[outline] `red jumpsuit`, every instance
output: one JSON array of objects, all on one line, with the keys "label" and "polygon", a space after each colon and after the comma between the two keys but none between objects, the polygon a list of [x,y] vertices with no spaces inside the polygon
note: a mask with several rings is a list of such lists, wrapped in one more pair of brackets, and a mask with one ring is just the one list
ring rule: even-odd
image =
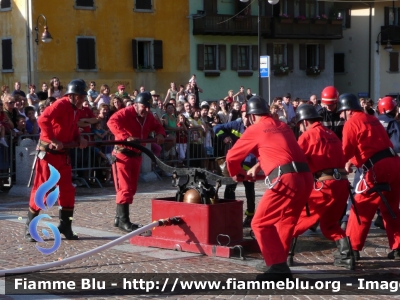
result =
[{"label": "red jumpsuit", "polygon": [[[115,136],[115,140],[125,140],[129,137],[134,137],[140,139],[144,139],[148,138],[150,132],[154,132],[165,136],[165,131],[163,127],[154,117],[150,112],[145,118],[140,118],[138,117],[134,106],[132,106],[118,111],[112,115],[107,124],[110,130]],[[129,157],[124,154],[114,151],[113,154],[117,159],[112,169],[115,186],[117,192],[116,197],[116,204],[132,204],[137,188],[137,183],[139,178],[142,159],[141,155],[132,157]],[[130,150],[140,154],[137,149],[131,148]]]},{"label": "red jumpsuit", "polygon": [[[286,262],[295,226],[302,210],[310,194],[313,183],[313,178],[311,172],[302,172],[300,173],[288,173],[281,176],[280,181],[272,189],[268,189],[263,196],[256,211],[251,224],[267,266]],[[257,124],[250,126],[227,154],[227,166],[231,177],[241,173],[242,168],[241,163],[250,152],[256,156],[264,173],[268,174],[277,167],[292,162],[306,162],[305,155],[297,143],[293,132],[287,125],[268,116],[264,116]]]},{"label": "red jumpsuit", "polygon": [[[72,142],[79,142],[80,138],[80,134],[77,124],[79,117],[78,110],[69,102],[67,95],[46,108],[42,115],[38,119],[38,124],[41,130],[40,136],[40,140],[49,144],[53,138],[65,144]],[[70,209],[74,207],[75,199],[75,189],[72,184],[72,172],[70,162],[69,154],[52,154],[47,152],[43,159],[37,159],[36,164],[36,169],[33,188],[32,189],[30,199],[30,206],[32,210],[37,211],[41,209],[35,205],[34,198],[38,187],[48,180],[50,175],[48,164],[51,164],[60,174],[60,179],[58,183],[59,189],[59,205],[63,208]]]},{"label": "red jumpsuit", "polygon": [[[315,183],[315,187],[312,191],[308,203],[310,214],[308,217],[305,207],[303,210],[294,231],[294,236],[296,237],[302,234],[319,220],[321,230],[325,237],[335,241],[345,237],[345,233],[338,224],[346,204],[349,193],[348,187],[349,183],[347,179],[339,180],[333,179]],[[333,131],[325,127],[319,122],[315,122],[304,132],[300,136],[298,142],[306,156],[308,164],[312,173],[316,173],[326,169],[344,169],[346,161],[342,151],[342,144],[340,140]]]},{"label": "red jumpsuit", "polygon": [[[356,194],[355,200],[362,225],[358,225],[353,206],[351,210],[347,227],[346,232],[350,239],[353,250],[361,251],[364,245],[373,218],[378,207],[380,208],[391,249],[396,249],[400,248],[400,213],[399,209],[400,193],[400,186],[398,182],[400,166],[400,157],[397,156],[393,157],[388,157],[378,161],[364,176],[367,186],[370,188],[374,186],[374,175],[377,183],[389,183],[391,188],[390,192],[383,192],[392,210],[396,215],[396,219],[392,218],[386,206],[381,200],[380,196],[375,192],[367,195],[366,191],[360,194]],[[346,159],[351,161],[354,165],[360,168],[369,158],[378,152],[393,146],[383,126],[377,118],[362,112],[354,112],[354,114],[345,124],[343,132],[343,148]],[[365,186],[362,180],[358,190],[364,190]]]}]

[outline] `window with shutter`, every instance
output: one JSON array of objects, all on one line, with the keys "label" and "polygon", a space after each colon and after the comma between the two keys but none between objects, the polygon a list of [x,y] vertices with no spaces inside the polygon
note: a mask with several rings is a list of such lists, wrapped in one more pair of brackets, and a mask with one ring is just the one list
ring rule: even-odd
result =
[{"label": "window with shutter", "polygon": [[274,66],[286,64],[285,49],[285,44],[273,44],[273,50],[272,65]]},{"label": "window with shutter", "polygon": [[154,40],[154,46],[153,44],[154,50],[154,69],[163,69],[163,54],[162,41],[160,40]]},{"label": "window with shutter", "polygon": [[299,69],[302,70],[306,70],[307,66],[306,48],[306,45],[304,44],[300,44],[299,47]]},{"label": "window with shutter", "polygon": [[293,44],[287,44],[286,46],[287,52],[286,50],[287,61],[287,65],[290,71],[294,69],[294,65],[293,50]]},{"label": "window with shutter", "polygon": [[205,45],[204,48],[204,70],[217,70],[217,58],[216,53],[217,55],[217,50],[215,45]]},{"label": "window with shutter", "polygon": [[254,45],[250,46],[252,47],[252,70],[258,70],[259,64],[259,58],[258,49],[258,45]]},{"label": "window with shutter", "polygon": [[238,69],[237,62],[237,56],[238,54],[237,49],[237,45],[231,45],[231,68],[232,70],[236,70]]},{"label": "window with shutter", "polygon": [[218,58],[219,66],[219,70],[226,70],[226,45],[221,45],[223,44],[219,45],[218,44],[219,60]]},{"label": "window with shutter", "polygon": [[318,56],[318,52],[317,45],[312,44],[306,46],[306,57],[307,61],[306,63],[307,69],[312,68],[318,67],[320,62],[319,61]]},{"label": "window with shutter", "polygon": [[138,68],[138,64],[137,51],[137,42],[134,38],[132,41],[132,54],[133,68],[136,69]]},{"label": "window with shutter", "polygon": [[78,70],[95,70],[96,68],[96,59],[95,42],[95,38],[93,37],[81,37],[77,38],[77,56]]},{"label": "window with shutter", "polygon": [[153,69],[153,55],[152,42],[147,40],[138,40],[137,43],[137,49],[138,69],[141,70],[149,70]]},{"label": "window with shutter", "polygon": [[318,56],[319,54],[318,61],[318,66],[320,70],[324,70],[325,68],[325,45],[323,44],[319,44],[318,47]]},{"label": "window with shutter", "polygon": [[343,53],[335,53],[334,56],[334,73],[344,73],[345,71],[345,54]]},{"label": "window with shutter", "polygon": [[76,0],[76,6],[79,7],[93,7],[94,5],[94,0]]},{"label": "window with shutter", "polygon": [[136,70],[143,71],[147,70],[152,71],[160,69],[163,69],[163,40],[154,40],[151,38],[139,38],[132,40],[132,54],[133,68]]},{"label": "window with shutter", "polygon": [[2,71],[9,71],[13,69],[12,58],[12,40],[10,39],[3,39],[2,42]]},{"label": "window with shutter", "polygon": [[197,47],[197,69],[203,71],[204,69],[204,45],[202,44],[198,44]]},{"label": "window with shutter", "polygon": [[399,72],[399,53],[397,52],[390,52],[389,55],[389,72]]},{"label": "window with shutter", "polygon": [[152,1],[154,0],[135,0],[135,10],[151,10],[153,9],[153,5]]},{"label": "window with shutter", "polygon": [[250,47],[248,46],[238,46],[238,70],[249,70],[250,68]]},{"label": "window with shutter", "polygon": [[11,7],[11,0],[1,0],[0,3],[0,9],[10,9]]}]

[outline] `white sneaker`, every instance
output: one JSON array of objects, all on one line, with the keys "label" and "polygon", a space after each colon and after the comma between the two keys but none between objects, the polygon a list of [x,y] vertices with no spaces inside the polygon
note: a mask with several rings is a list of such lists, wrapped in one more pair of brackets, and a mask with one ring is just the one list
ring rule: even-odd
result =
[{"label": "white sneaker", "polygon": [[3,139],[5,138],[1,138],[0,140],[0,144],[1,144],[5,147],[9,147],[5,140]]}]

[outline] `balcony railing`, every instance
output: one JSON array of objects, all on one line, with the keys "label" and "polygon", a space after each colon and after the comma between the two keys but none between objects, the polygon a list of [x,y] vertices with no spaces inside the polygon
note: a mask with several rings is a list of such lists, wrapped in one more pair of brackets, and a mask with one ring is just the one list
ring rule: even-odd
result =
[{"label": "balcony railing", "polygon": [[307,20],[296,22],[294,19],[292,23],[284,23],[280,20],[275,17],[272,21],[272,38],[284,38],[307,39],[341,39],[343,31],[342,24],[340,23],[330,23],[327,19],[325,23],[320,21],[318,23],[311,20]]},{"label": "balcony railing", "polygon": [[388,41],[389,40],[392,45],[400,45],[400,26],[396,26],[390,25],[392,26],[381,26],[381,39],[380,41],[381,45],[386,45]]},{"label": "balcony railing", "polygon": [[[258,16],[252,16],[238,17],[232,18],[232,15],[212,15],[194,19],[193,20],[193,35],[258,35]],[[261,33],[263,36],[270,35],[270,17],[261,17]]]},{"label": "balcony railing", "polygon": [[[277,18],[261,17],[261,34],[263,37],[283,39],[289,38],[300,39],[341,39],[343,35],[342,23],[331,23],[327,20],[324,22],[315,22],[308,20],[302,23],[298,23],[293,20],[281,20]],[[193,20],[193,35],[258,35],[258,30],[257,23],[258,17],[254,16],[236,17],[234,18],[230,15],[210,15]]]}]

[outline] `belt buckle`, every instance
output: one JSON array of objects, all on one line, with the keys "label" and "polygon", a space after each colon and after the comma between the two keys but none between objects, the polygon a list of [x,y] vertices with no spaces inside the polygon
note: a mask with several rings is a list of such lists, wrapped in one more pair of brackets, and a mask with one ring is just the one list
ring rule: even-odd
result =
[{"label": "belt buckle", "polygon": [[390,147],[389,149],[390,151],[393,156],[397,156],[397,155],[394,150],[394,149]]},{"label": "belt buckle", "polygon": [[333,169],[333,173],[332,175],[335,180],[339,180],[343,177],[342,176],[338,170],[339,169]]},{"label": "belt buckle", "polygon": [[297,169],[296,165],[294,161],[292,161],[292,165],[296,173],[299,173]]},{"label": "belt buckle", "polygon": [[282,174],[281,170],[281,166],[279,166],[278,169],[278,175],[276,181],[272,183],[271,182],[269,179],[269,176],[266,176],[265,181],[265,183],[268,189],[272,189],[280,180]]}]

